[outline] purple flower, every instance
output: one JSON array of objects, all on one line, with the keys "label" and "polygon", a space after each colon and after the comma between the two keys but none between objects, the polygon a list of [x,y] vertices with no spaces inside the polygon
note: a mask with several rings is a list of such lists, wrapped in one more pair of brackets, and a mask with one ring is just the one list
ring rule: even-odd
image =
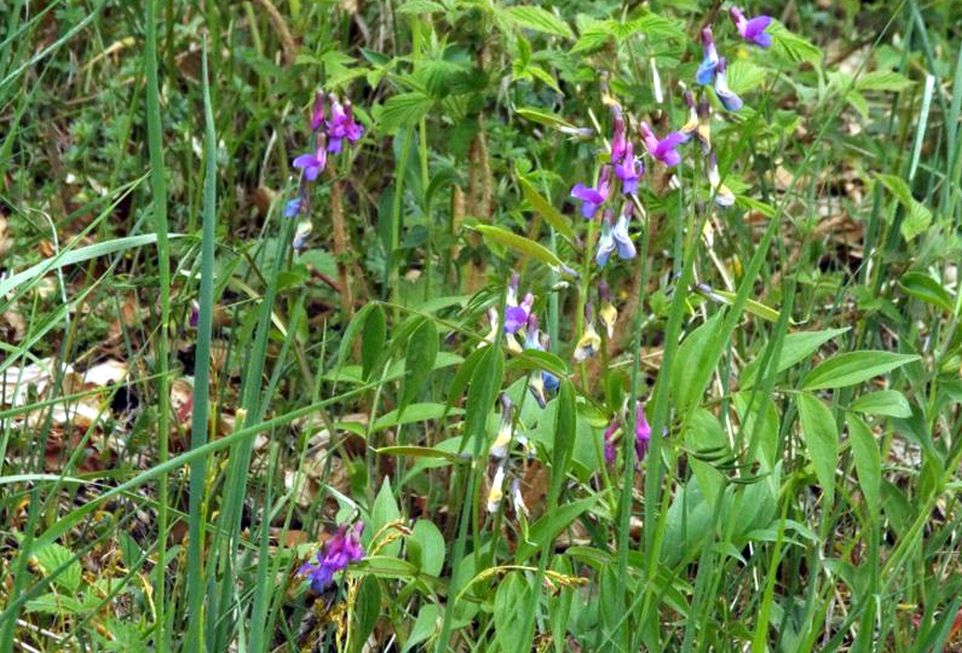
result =
[{"label": "purple flower", "polygon": [[610,179],[612,168],[608,164],[603,167],[596,187],[588,187],[580,183],[575,185],[571,191],[571,196],[582,201],[581,211],[583,216],[587,219],[592,219],[598,209],[608,198],[610,190]]},{"label": "purple flower", "polygon": [[199,315],[200,307],[199,303],[195,299],[191,303],[191,311],[189,315],[188,322],[189,327],[193,329],[197,329],[199,322]]},{"label": "purple flower", "polygon": [[[542,369],[539,374],[533,375],[529,382],[529,388],[538,403],[543,409],[546,403],[545,396],[545,391],[552,392],[556,391],[560,384],[558,377]],[[545,351],[546,348],[539,329],[539,321],[536,315],[530,313],[525,329],[525,350]]]},{"label": "purple flower", "polygon": [[651,428],[646,418],[644,407],[641,401],[636,402],[635,423],[635,448],[637,460],[641,462],[644,458],[649,445],[651,434]]},{"label": "purple flower", "polygon": [[533,303],[534,297],[531,293],[527,293],[522,302],[518,302],[519,275],[514,272],[508,286],[506,301],[504,328],[506,334],[514,334],[527,324]]},{"label": "purple flower", "polygon": [[604,454],[605,462],[610,465],[615,462],[616,452],[614,438],[616,433],[620,427],[620,420],[614,419],[605,430],[604,435]]},{"label": "purple flower", "polygon": [[742,38],[762,48],[769,48],[772,44],[773,40],[771,35],[766,30],[771,24],[773,20],[770,16],[762,15],[748,20],[738,7],[731,7],[730,12],[731,17],[738,31]]},{"label": "purple flower", "polygon": [[617,105],[613,105],[611,109],[613,122],[613,133],[611,143],[611,163],[618,165],[625,157],[628,144],[626,137],[626,127],[621,108]]},{"label": "purple flower", "polygon": [[714,88],[717,96],[726,109],[733,112],[740,110],[743,105],[742,99],[734,92],[729,88],[727,80],[727,60],[723,57],[720,58],[714,84]]},{"label": "purple flower", "polygon": [[622,182],[622,192],[626,195],[633,195],[637,193],[638,181],[644,173],[644,166],[642,162],[634,156],[632,143],[628,142],[625,147],[624,155],[620,162],[616,163],[614,167],[615,173]]},{"label": "purple flower", "polygon": [[284,216],[288,218],[294,217],[300,213],[304,198],[299,196],[286,202],[284,212]]},{"label": "purple flower", "polygon": [[316,131],[324,124],[325,112],[325,101],[323,92],[318,91],[315,96],[310,125],[311,131]]},{"label": "purple flower", "polygon": [[654,134],[646,122],[642,122],[640,126],[644,141],[650,155],[654,158],[662,162],[668,167],[672,167],[679,164],[681,160],[681,155],[676,151],[677,146],[685,142],[685,135],[680,132],[671,132],[663,139],[659,140]]},{"label": "purple flower", "polygon": [[334,536],[326,542],[316,554],[316,562],[307,561],[298,569],[298,574],[310,580],[312,590],[319,593],[332,581],[335,573],[344,569],[351,563],[363,559],[364,552],[359,538],[364,528],[363,522],[359,522],[350,529],[347,524],[340,526]]},{"label": "purple flower", "polygon": [[351,102],[346,100],[343,106],[332,93],[330,97],[331,105],[331,117],[326,123],[327,128],[328,144],[327,151],[333,153],[339,153],[342,149],[343,140],[347,139],[351,144],[362,138],[364,131],[363,127],[354,120]]},{"label": "purple flower", "polygon": [[614,225],[611,224],[611,211],[606,213],[602,226],[602,232],[599,238],[598,247],[596,254],[596,263],[601,267],[605,266],[612,252],[617,251],[619,258],[623,260],[633,259],[636,255],[636,249],[628,231],[628,227],[631,215],[631,207],[629,203],[622,214],[620,214]]},{"label": "purple flower", "polygon": [[293,162],[293,166],[302,170],[305,178],[309,181],[314,181],[323,170],[326,164],[327,155],[323,143],[323,139],[320,139],[319,145],[314,153],[308,153],[297,157]]},{"label": "purple flower", "polygon": [[711,27],[707,27],[702,30],[701,36],[704,56],[696,74],[696,79],[699,84],[704,85],[709,85],[713,83],[719,60],[719,56],[713,38]]}]

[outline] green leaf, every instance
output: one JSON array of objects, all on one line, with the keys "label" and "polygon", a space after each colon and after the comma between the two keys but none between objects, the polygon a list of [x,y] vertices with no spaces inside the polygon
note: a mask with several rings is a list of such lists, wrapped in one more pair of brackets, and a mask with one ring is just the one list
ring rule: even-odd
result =
[{"label": "green leaf", "polygon": [[860,487],[864,497],[864,502],[873,520],[878,521],[881,505],[881,458],[878,444],[872,431],[864,421],[855,415],[850,414],[845,418],[848,426],[850,443]]},{"label": "green leaf", "polygon": [[354,653],[362,652],[367,644],[367,641],[374,629],[381,611],[381,594],[379,582],[374,576],[367,576],[361,582],[355,602],[355,612],[356,624],[350,633],[351,649]]},{"label": "green leaf", "polygon": [[436,604],[428,603],[421,606],[417,617],[412,627],[407,640],[401,650],[401,653],[407,653],[415,649],[416,646],[426,641],[437,631],[440,613],[440,609]]},{"label": "green leaf", "polygon": [[454,378],[450,383],[448,387],[448,393],[447,406],[452,407],[460,400],[464,391],[468,386],[477,365],[486,355],[486,350],[490,347],[486,346],[474,351],[467,357],[459,368]]},{"label": "green leaf", "polygon": [[901,91],[913,84],[912,80],[899,73],[889,70],[877,70],[861,75],[857,80],[855,86],[859,91],[889,91],[896,92]]},{"label": "green leaf", "polygon": [[926,273],[916,271],[912,271],[903,275],[900,280],[900,284],[907,293],[915,298],[945,310],[951,314],[954,310],[954,301],[952,296],[946,288]]},{"label": "green leaf", "polygon": [[835,486],[835,474],[838,462],[838,430],[832,413],[820,399],[808,393],[799,393],[797,400],[803,437],[818,480],[827,497],[826,506],[822,509],[828,510],[834,496]]},{"label": "green leaf", "polygon": [[815,67],[819,67],[823,56],[821,50],[809,41],[793,33],[778,21],[773,21],[767,31],[773,36],[773,52],[791,61],[809,63]]},{"label": "green leaf", "polygon": [[439,336],[437,328],[433,320],[424,318],[408,339],[405,360],[405,373],[399,405],[399,417],[410,402],[417,398],[422,391],[430,375],[439,351]]},{"label": "green leaf", "polygon": [[[803,331],[786,335],[783,342],[779,360],[776,369],[776,373],[781,372],[809,357],[817,351],[821,345],[848,331],[850,327],[817,331]],[[748,388],[754,385],[762,358],[761,354],[745,367],[740,380],[742,388]]]},{"label": "green leaf", "polygon": [[563,263],[555,254],[539,243],[496,226],[488,225],[477,225],[473,228],[480,232],[486,240],[511,249],[521,254],[535,259],[557,270],[563,267]]},{"label": "green leaf", "polygon": [[554,505],[557,501],[566,480],[570,465],[576,437],[577,418],[574,387],[568,378],[561,378],[557,402],[558,406],[554,428],[554,445],[552,453],[552,466],[551,493],[549,499],[549,506]]},{"label": "green leaf", "polygon": [[431,0],[408,0],[396,9],[397,13],[406,14],[427,14],[447,11],[445,7],[439,3]]},{"label": "green leaf", "polygon": [[423,403],[414,403],[407,406],[403,410],[397,409],[390,411],[376,420],[371,432],[376,432],[402,425],[440,419],[447,415],[456,415],[463,414],[462,409],[450,408],[443,404],[428,402]]},{"label": "green leaf", "polygon": [[533,6],[513,6],[505,9],[499,9],[499,13],[514,25],[544,33],[573,39],[574,35],[570,27],[562,20],[541,7]]},{"label": "green leaf", "polygon": [[591,51],[604,47],[609,40],[614,37],[613,28],[615,21],[608,20],[602,21],[585,17],[585,21],[579,21],[579,28],[580,36],[574,45],[571,50],[572,54]]},{"label": "green leaf", "polygon": [[850,406],[850,410],[871,415],[882,415],[900,418],[908,418],[912,416],[912,411],[909,402],[901,392],[894,390],[882,390],[865,394],[857,398]]},{"label": "green leaf", "polygon": [[753,90],[764,83],[769,77],[769,73],[764,69],[752,63],[748,60],[739,59],[734,61],[728,66],[727,75],[727,79],[731,90],[738,94],[744,94]]},{"label": "green leaf", "polygon": [[465,437],[462,443],[462,447],[472,443],[471,452],[478,454],[482,451],[486,437],[487,419],[502,386],[504,371],[504,358],[500,347],[486,346],[473,371],[467,393],[465,420]]},{"label": "green leaf", "polygon": [[361,350],[362,377],[365,381],[369,380],[372,373],[381,360],[385,350],[386,336],[386,319],[383,309],[380,304],[373,304],[364,322]]},{"label": "green leaf", "polygon": [[514,111],[523,118],[527,120],[553,128],[573,128],[574,126],[559,116],[534,107],[518,107]]},{"label": "green leaf", "polygon": [[[36,564],[45,578],[50,577],[56,573],[52,580],[57,585],[70,592],[75,593],[79,590],[82,580],[82,569],[79,560],[71,560],[75,556],[68,548],[56,543],[52,543],[35,550],[32,556]],[[65,569],[59,569],[65,565]]]},{"label": "green leaf", "polygon": [[396,95],[387,100],[381,109],[379,117],[380,128],[387,132],[391,132],[401,127],[408,127],[413,126],[425,116],[432,106],[434,101],[428,96],[421,92],[409,92]]},{"label": "green leaf", "polygon": [[466,461],[454,453],[435,447],[427,447],[411,445],[397,445],[377,448],[373,450],[379,455],[409,456],[415,458],[422,458],[439,460],[454,464],[458,464],[466,462]]},{"label": "green leaf", "polygon": [[524,177],[519,176],[518,181],[524,196],[535,212],[539,214],[559,233],[571,242],[574,238],[574,231],[569,220],[556,209],[546,198],[542,196],[532,184]]},{"label": "green leaf", "polygon": [[[780,316],[780,312],[756,300],[746,299],[745,308],[747,312],[772,322],[777,322]],[[720,290],[714,290],[713,293],[724,299],[728,305],[734,304],[736,298],[736,294],[728,291]]]},{"label": "green leaf", "polygon": [[931,211],[924,205],[913,197],[908,183],[898,176],[887,174],[877,174],[876,178],[903,206],[906,212],[900,228],[901,233],[906,241],[910,241],[920,234],[927,230],[932,220]]},{"label": "green leaf", "polygon": [[496,591],[493,608],[496,638],[500,646],[500,650],[506,653],[526,653],[531,650],[531,627],[525,620],[525,611],[522,607],[531,601],[532,588],[526,577],[517,571],[510,571],[499,583]]},{"label": "green leaf", "polygon": [[83,610],[83,606],[80,601],[72,597],[61,594],[44,594],[35,599],[28,601],[25,606],[26,612],[63,616],[79,613]]},{"label": "green leaf", "polygon": [[[345,361],[357,336],[360,334],[365,327],[370,314],[375,308],[376,304],[372,303],[365,306],[355,315],[343,333],[338,350],[335,367],[335,372],[339,372]],[[362,372],[361,381],[364,378]]]},{"label": "green leaf", "polygon": [[597,497],[589,497],[578,501],[565,504],[545,514],[534,523],[529,530],[527,538],[519,543],[516,553],[516,564],[523,564],[532,555],[543,548],[549,546],[559,534],[584,512],[594,505]]},{"label": "green leaf", "polygon": [[408,540],[409,544],[414,542],[417,550],[416,556],[408,555],[412,562],[418,567],[420,572],[435,577],[440,576],[445,558],[445,543],[443,535],[434,523],[425,519],[420,519],[414,525],[411,536]]},{"label": "green leaf", "polygon": [[[401,515],[394,496],[389,477],[385,476],[382,486],[375,499],[371,512],[371,526],[369,531],[372,536],[377,533],[387,524],[400,519]],[[400,551],[401,541],[393,541],[380,549],[379,554],[386,557],[396,557]]]},{"label": "green leaf", "polygon": [[803,385],[803,389],[810,390],[845,387],[857,384],[900,367],[910,362],[919,360],[920,356],[881,351],[858,351],[838,355],[824,361],[808,374]]},{"label": "green leaf", "polygon": [[667,18],[656,13],[647,13],[624,24],[629,30],[627,35],[615,26],[614,30],[615,34],[621,41],[639,31],[655,42],[667,39],[679,41],[686,41],[688,37],[679,21]]}]

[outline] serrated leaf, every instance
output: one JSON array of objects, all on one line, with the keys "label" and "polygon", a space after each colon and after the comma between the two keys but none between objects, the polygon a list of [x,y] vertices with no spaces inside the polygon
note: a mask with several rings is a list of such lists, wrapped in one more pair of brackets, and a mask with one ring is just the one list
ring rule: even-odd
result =
[{"label": "serrated leaf", "polygon": [[807,62],[814,66],[819,67],[823,56],[821,50],[811,42],[793,33],[778,21],[773,21],[768,30],[773,38],[773,50],[778,54],[794,62]]},{"label": "serrated leaf", "polygon": [[862,491],[869,514],[873,520],[878,520],[881,506],[881,457],[878,444],[874,435],[868,425],[857,416],[849,414],[846,419],[849,433],[849,440],[855,464],[859,485]]},{"label": "serrated leaf", "polygon": [[744,94],[753,90],[762,84],[769,76],[767,71],[747,60],[740,59],[734,61],[728,66],[727,75],[727,79],[730,89],[738,94]]},{"label": "serrated leaf", "polygon": [[854,385],[896,369],[906,364],[921,359],[916,355],[902,354],[884,351],[857,351],[837,355],[824,361],[808,374],[803,385],[803,389],[812,390],[844,387]]},{"label": "serrated leaf", "polygon": [[408,127],[414,125],[427,114],[433,104],[433,99],[421,92],[410,92],[396,95],[388,99],[381,109],[379,119],[381,129],[389,132],[401,127]]},{"label": "serrated leaf", "polygon": [[580,34],[578,39],[572,48],[571,53],[575,53],[591,51],[601,48],[614,36],[612,29],[614,21],[601,21],[589,18],[583,21],[579,21],[579,30]]},{"label": "serrated leaf", "polygon": [[616,35],[622,40],[634,33],[640,31],[650,38],[669,39],[685,42],[688,38],[680,22],[654,13],[648,13],[625,24],[631,29],[624,37],[620,36],[615,28]]},{"label": "serrated leaf", "polygon": [[861,395],[851,404],[850,410],[872,415],[882,415],[900,418],[909,418],[912,414],[912,410],[908,401],[901,392],[894,390],[882,390]]},{"label": "serrated leaf", "polygon": [[493,225],[478,225],[473,228],[480,232],[484,238],[521,254],[535,259],[553,268],[559,269],[565,266],[555,254],[539,243],[527,238]]},{"label": "serrated leaf", "polygon": [[899,73],[889,70],[877,70],[861,75],[857,80],[855,86],[859,91],[888,91],[897,92],[903,90],[914,83],[911,80]]},{"label": "serrated leaf", "polygon": [[524,196],[535,212],[541,215],[557,232],[570,241],[574,240],[574,231],[569,220],[556,209],[546,198],[541,195],[533,185],[524,177],[519,177],[518,181]]},{"label": "serrated leaf", "polygon": [[835,487],[835,474],[838,462],[838,430],[832,413],[819,398],[804,392],[797,395],[797,400],[803,437],[819,483],[826,495],[826,505],[823,509],[828,510],[831,505]]},{"label": "serrated leaf", "polygon": [[56,543],[51,543],[33,552],[33,559],[45,578],[52,576],[53,583],[65,590],[75,593],[79,590],[82,580],[82,569],[79,560],[72,560],[73,554],[68,548]]},{"label": "serrated leaf", "polygon": [[408,0],[396,9],[397,13],[406,14],[427,14],[446,11],[445,7],[439,3],[429,0]]},{"label": "serrated leaf", "polygon": [[514,6],[499,10],[501,15],[507,18],[509,22],[517,26],[548,34],[569,38],[575,38],[572,30],[564,21],[545,9],[535,6]]},{"label": "serrated leaf", "polygon": [[905,240],[910,241],[920,234],[927,230],[932,220],[932,214],[930,210],[912,196],[911,189],[906,181],[894,175],[886,174],[877,174],[876,179],[899,200],[905,209],[906,213],[901,225],[900,230]]}]

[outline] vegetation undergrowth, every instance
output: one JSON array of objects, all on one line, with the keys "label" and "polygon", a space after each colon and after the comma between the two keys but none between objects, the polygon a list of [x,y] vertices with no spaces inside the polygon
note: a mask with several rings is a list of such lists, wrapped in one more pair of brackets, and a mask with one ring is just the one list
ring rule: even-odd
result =
[{"label": "vegetation undergrowth", "polygon": [[0,7],[0,440],[0,651],[287,651],[962,651],[959,473],[962,456],[962,293],[958,279],[962,248],[962,7],[950,1],[752,3],[435,0],[210,3],[10,0]]}]

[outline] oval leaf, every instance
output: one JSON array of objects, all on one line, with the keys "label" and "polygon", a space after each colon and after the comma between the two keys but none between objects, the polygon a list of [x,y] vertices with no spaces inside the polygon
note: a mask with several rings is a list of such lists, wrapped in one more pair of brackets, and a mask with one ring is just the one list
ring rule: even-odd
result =
[{"label": "oval leaf", "polygon": [[823,361],[806,377],[803,388],[810,390],[845,387],[857,384],[900,367],[905,364],[919,360],[920,356],[881,351],[858,351],[838,355]]},{"label": "oval leaf", "polygon": [[835,487],[835,474],[838,458],[838,430],[832,413],[819,398],[807,393],[800,393],[797,398],[802,434],[819,483],[826,494],[826,506],[831,505]]}]

